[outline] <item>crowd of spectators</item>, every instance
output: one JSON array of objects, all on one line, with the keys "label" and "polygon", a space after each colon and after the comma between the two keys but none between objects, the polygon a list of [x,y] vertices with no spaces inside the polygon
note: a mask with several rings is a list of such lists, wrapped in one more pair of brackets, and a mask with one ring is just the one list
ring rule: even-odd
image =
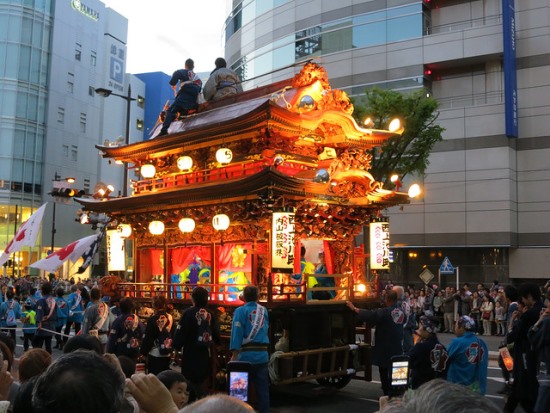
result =
[{"label": "crowd of spectators", "polygon": [[[515,286],[510,285],[504,286],[495,281],[489,288],[479,282],[474,290],[465,282],[458,292],[452,286],[441,290],[436,284],[419,289],[410,286],[404,290],[403,298],[404,308],[410,308],[410,317],[416,319],[411,328],[416,329],[417,334],[427,334],[423,328],[423,320],[430,319],[429,324],[434,323],[438,332],[454,333],[458,336],[448,347],[449,354],[447,379],[452,380],[449,372],[458,339],[463,340],[463,334],[457,334],[457,325],[465,326],[471,343],[478,342],[478,349],[483,348],[484,343],[481,337],[490,335],[502,337],[498,358],[505,384],[499,392],[505,396],[504,412],[513,413],[520,404],[525,412],[550,412],[550,376],[546,368],[550,362],[550,281],[543,286],[528,282]],[[390,281],[383,289],[384,295],[396,288]],[[466,375],[462,371],[453,381],[460,384]],[[510,356],[512,360],[504,361],[503,355]]]},{"label": "crowd of spectators", "polygon": [[[550,285],[540,286],[529,283],[504,287],[495,282],[490,288],[479,283],[473,291],[466,282],[457,293],[452,287],[441,289],[434,285],[418,289],[411,286],[405,288],[388,283],[382,292],[384,302],[380,310],[359,310],[351,303],[347,303],[358,315],[359,319],[378,326],[375,349],[375,362],[381,372],[384,393],[392,395],[388,378],[392,356],[405,354],[410,357],[413,381],[411,388],[421,392],[401,398],[401,404],[390,403],[391,411],[412,411],[428,388],[441,389],[441,379],[450,386],[452,382],[479,394],[485,394],[488,350],[482,339],[484,335],[499,335],[514,359],[513,368],[508,368],[503,359],[499,360],[505,382],[506,412],[513,412],[519,404],[527,412],[539,413],[550,409],[550,377],[544,368],[550,361]],[[84,370],[77,359],[68,355],[74,352],[85,352],[88,358],[101,357],[102,374],[110,371],[112,376],[93,390],[97,395],[108,382],[110,395],[95,397],[89,408],[98,409],[100,405],[111,406],[107,409],[89,411],[139,412],[156,403],[153,412],[166,413],[196,409],[232,402],[223,398],[202,400],[205,395],[204,378],[187,377],[171,369],[169,363],[151,362],[154,357],[164,358],[165,354],[154,355],[149,348],[167,342],[159,328],[158,336],[145,347],[141,346],[144,336],[153,334],[137,319],[131,299],[124,299],[116,308],[101,304],[98,279],[76,282],[52,279],[36,279],[28,277],[21,279],[0,279],[1,290],[0,319],[7,316],[6,306],[11,299],[26,306],[45,302],[44,295],[55,290],[60,300],[70,292],[81,296],[84,324],[83,333],[63,339],[62,329],[54,328],[52,335],[59,334],[59,348],[67,355],[52,363],[51,348],[42,349],[32,340],[19,360],[18,375],[12,376],[16,340],[21,339],[19,332],[15,338],[9,326],[1,323],[0,346],[4,361],[0,373],[0,399],[10,401],[13,411],[38,412],[69,411],[74,400],[61,399],[61,393],[71,386],[80,385],[85,378],[74,371]],[[155,333],[161,319],[168,325],[170,345],[177,329],[160,296],[154,304]],[[439,332],[451,332],[457,336],[446,350],[436,337]],[[136,366],[143,362],[148,364],[150,374],[136,374]],[[252,411],[248,405],[235,401],[234,411]],[[403,343],[403,348],[393,349],[388,345],[394,341]],[[181,347],[181,340],[177,339],[168,354]],[[116,315],[98,316],[104,307]],[[43,319],[48,310],[39,310],[38,319]],[[133,330],[137,333],[128,337],[121,335]],[[195,298],[198,310],[205,305]],[[389,337],[382,336],[387,331],[394,331]],[[400,339],[392,341],[397,331]],[[94,369],[95,379],[101,375]],[[88,396],[85,392],[78,403]],[[100,337],[104,331],[109,337]]]},{"label": "crowd of spectators", "polygon": [[[117,306],[109,307],[106,297],[101,298],[98,279],[92,279],[81,282],[26,277],[21,279],[0,279],[1,290],[0,307],[10,300],[36,308],[39,322],[34,324],[35,332],[40,332],[48,318],[53,324],[45,329],[52,338],[58,334],[58,349],[63,350],[63,355],[53,362],[51,345],[43,350],[36,340],[28,340],[25,349],[18,362],[14,361],[17,341],[22,332],[21,323],[28,332],[30,310],[17,316],[23,319],[13,329],[3,323],[0,335],[0,401],[10,402],[9,412],[41,413],[82,412],[140,413],[213,412],[220,408],[229,413],[252,412],[252,407],[242,401],[220,394],[211,396],[201,392],[201,400],[197,401],[198,388],[182,374],[167,363],[163,368],[153,368],[147,374],[135,371],[140,364],[148,361],[147,353],[144,358],[141,348],[145,328],[134,312],[133,304],[129,298],[123,298]],[[69,327],[75,327],[75,335],[65,336],[55,323],[60,317],[65,324],[76,308],[73,301],[78,301],[78,307],[83,309],[81,330],[71,323]],[[164,297],[158,296],[155,302],[158,312],[167,315]],[[57,301],[47,299],[54,288],[58,294]],[[78,295],[79,300],[64,299],[66,295]],[[176,329],[169,326],[168,331],[172,337]],[[67,317],[60,312],[61,307],[66,307]],[[41,302],[48,307],[40,310]],[[153,339],[152,348],[157,345]],[[63,305],[62,298],[69,306]],[[169,354],[174,355],[171,348]]]}]

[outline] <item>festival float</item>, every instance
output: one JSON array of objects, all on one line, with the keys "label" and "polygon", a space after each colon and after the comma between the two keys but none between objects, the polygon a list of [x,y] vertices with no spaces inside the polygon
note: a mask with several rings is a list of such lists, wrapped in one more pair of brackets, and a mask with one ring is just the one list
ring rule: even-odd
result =
[{"label": "festival float", "polygon": [[[356,246],[356,239],[383,208],[410,202],[408,194],[385,189],[369,172],[371,159],[368,150],[401,133],[403,129],[380,130],[360,127],[352,117],[353,107],[345,92],[331,88],[324,67],[308,62],[293,78],[200,106],[198,112],[173,123],[168,135],[122,146],[97,146],[102,156],[123,164],[136,174],[131,196],[99,199],[79,198],[85,212],[109,217],[111,231],[132,239],[133,282],[116,277],[105,277],[104,287],[116,294],[149,304],[155,294],[165,294],[177,313],[191,305],[190,292],[198,284],[210,291],[210,308],[219,319],[223,336],[230,337],[232,311],[241,304],[238,293],[248,284],[259,285],[262,303],[270,310],[271,384],[282,385],[314,380],[340,389],[362,370],[361,378],[370,379],[370,339],[357,344],[354,314],[344,305],[347,299],[359,305],[378,297],[366,261],[369,255],[362,243]],[[380,223],[374,233],[378,244],[388,244],[388,223]],[[376,259],[387,263],[388,248],[381,248]],[[223,357],[217,357],[214,370],[223,369]]]}]

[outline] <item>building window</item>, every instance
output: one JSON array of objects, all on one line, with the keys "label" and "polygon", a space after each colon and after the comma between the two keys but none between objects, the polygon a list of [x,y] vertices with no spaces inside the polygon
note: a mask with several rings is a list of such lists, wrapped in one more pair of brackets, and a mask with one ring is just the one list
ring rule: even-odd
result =
[{"label": "building window", "polygon": [[97,62],[97,56],[95,51],[91,51],[90,61],[90,65],[93,67],[95,67]]},{"label": "building window", "polygon": [[85,133],[86,131],[87,115],[85,113],[81,113],[80,116],[80,131],[81,133]]},{"label": "building window", "polygon": [[69,146],[67,145],[62,145],[62,154],[63,158],[68,159],[69,153]]},{"label": "building window", "polygon": [[85,189],[85,193],[89,193],[90,191],[90,179],[86,178],[84,180],[83,187],[84,191]]},{"label": "building window", "polygon": [[69,72],[68,74],[67,83],[67,92],[71,94],[73,93],[74,89],[74,74]]},{"label": "building window", "polygon": [[144,121],[141,119],[137,119],[136,124],[136,128],[141,131],[142,131],[144,127]]},{"label": "building window", "polygon": [[95,93],[95,90],[93,86],[89,86],[89,96],[92,96],[93,97]]},{"label": "building window", "polygon": [[144,107],[145,98],[142,96],[138,95],[137,100],[137,106],[141,108],[145,108]]},{"label": "building window", "polygon": [[64,121],[65,113],[65,109],[61,107],[58,107],[58,117],[57,119],[58,123],[62,123],[63,125]]},{"label": "building window", "polygon": [[82,45],[78,43],[76,43],[75,46],[75,60],[80,61],[81,61],[81,57],[82,51],[81,52],[82,46]]},{"label": "building window", "polygon": [[78,147],[75,145],[71,145],[71,161],[75,161],[76,163],[78,156]]}]

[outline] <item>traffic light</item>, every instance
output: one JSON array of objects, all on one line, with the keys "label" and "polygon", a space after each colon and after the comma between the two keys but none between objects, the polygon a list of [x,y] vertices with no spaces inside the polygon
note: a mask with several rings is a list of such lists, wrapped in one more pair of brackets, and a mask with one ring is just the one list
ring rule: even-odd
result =
[{"label": "traffic light", "polygon": [[79,197],[85,195],[85,191],[80,189],[66,188],[53,188],[50,194],[51,195],[55,197],[61,197],[66,198]]}]

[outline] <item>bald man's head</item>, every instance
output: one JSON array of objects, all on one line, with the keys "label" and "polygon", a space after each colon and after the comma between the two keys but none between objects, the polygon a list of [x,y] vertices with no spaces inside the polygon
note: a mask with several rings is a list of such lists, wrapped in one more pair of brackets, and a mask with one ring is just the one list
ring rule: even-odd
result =
[{"label": "bald man's head", "polygon": [[223,394],[215,394],[201,399],[181,409],[179,413],[216,413],[220,412],[229,413],[253,413],[254,409],[246,403],[234,397]]},{"label": "bald man's head", "polygon": [[397,299],[400,300],[404,299],[404,288],[401,286],[395,286],[391,289],[396,292],[397,296]]}]

